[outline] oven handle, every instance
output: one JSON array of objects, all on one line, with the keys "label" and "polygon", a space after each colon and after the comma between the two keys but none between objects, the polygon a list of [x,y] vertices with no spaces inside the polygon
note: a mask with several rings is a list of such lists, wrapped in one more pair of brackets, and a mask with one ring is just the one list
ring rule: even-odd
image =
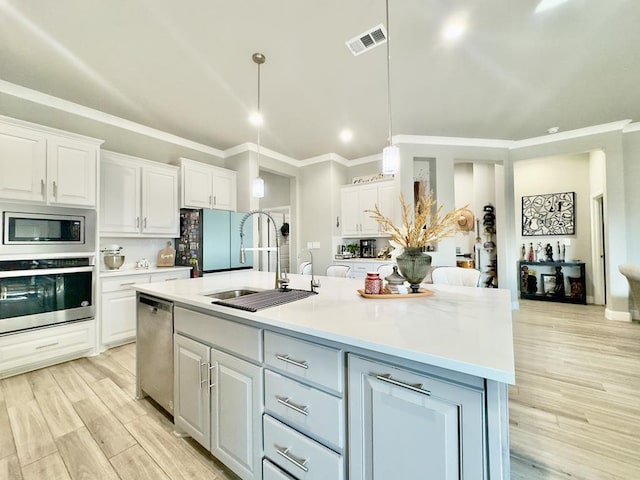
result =
[{"label": "oven handle", "polygon": [[0,278],[11,278],[31,276],[57,275],[60,274],[69,274],[94,271],[94,266],[82,266],[84,267],[63,268],[41,269],[8,271],[0,272]]}]

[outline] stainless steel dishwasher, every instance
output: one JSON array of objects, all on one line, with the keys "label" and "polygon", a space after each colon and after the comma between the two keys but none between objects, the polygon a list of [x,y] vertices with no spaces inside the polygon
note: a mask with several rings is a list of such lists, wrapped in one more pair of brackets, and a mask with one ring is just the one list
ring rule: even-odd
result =
[{"label": "stainless steel dishwasher", "polygon": [[142,294],[138,294],[137,311],[137,397],[141,398],[148,395],[168,412],[173,415],[173,305],[174,303]]}]

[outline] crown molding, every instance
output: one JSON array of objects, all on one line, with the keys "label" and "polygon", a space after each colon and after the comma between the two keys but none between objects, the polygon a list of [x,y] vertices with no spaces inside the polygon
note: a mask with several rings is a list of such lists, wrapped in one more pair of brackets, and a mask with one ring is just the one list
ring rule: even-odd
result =
[{"label": "crown molding", "polygon": [[517,149],[527,147],[534,146],[572,139],[598,134],[616,131],[625,132],[625,128],[633,121],[629,119],[603,124],[571,130],[564,132],[526,139],[513,142],[511,149]]},{"label": "crown molding", "polygon": [[219,157],[223,157],[224,151],[159,130],[88,107],[56,97],[12,83],[0,79],[0,92],[58,110],[126,130],[169,143]]},{"label": "crown molding", "polygon": [[623,133],[627,133],[638,132],[640,131],[640,122],[635,122],[637,123],[630,123],[623,128]]},{"label": "crown molding", "polygon": [[[248,142],[223,150],[215,148],[97,110],[0,79],[0,92],[38,104],[152,138],[220,158],[225,158],[248,151],[257,152],[257,144]],[[394,144],[408,144],[429,145],[517,149],[614,131],[628,133],[640,131],[640,122],[632,123],[631,119],[619,121],[515,141],[494,139],[436,136],[404,135],[393,136]],[[380,161],[381,153],[355,159],[349,160],[335,153],[331,153],[299,160],[260,146],[261,154],[295,167],[305,166],[328,161],[334,161],[348,167]]]},{"label": "crown molding", "polygon": [[428,145],[451,146],[476,147],[501,148],[510,148],[514,142],[510,140],[475,138],[436,136],[403,135],[393,136],[394,144],[413,144]]}]

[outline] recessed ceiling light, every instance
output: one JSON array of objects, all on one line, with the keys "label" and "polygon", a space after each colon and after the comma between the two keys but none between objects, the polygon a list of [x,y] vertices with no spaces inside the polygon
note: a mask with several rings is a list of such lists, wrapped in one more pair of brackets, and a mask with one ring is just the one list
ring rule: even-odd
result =
[{"label": "recessed ceiling light", "polygon": [[540,0],[535,10],[535,13],[538,13],[555,8],[560,5],[566,2],[568,0]]},{"label": "recessed ceiling light", "polygon": [[262,113],[255,111],[257,112],[252,112],[249,117],[249,121],[252,125],[257,126],[262,126],[264,122],[264,118],[262,114]]},{"label": "recessed ceiling light", "polygon": [[455,40],[459,38],[466,32],[467,28],[467,15],[463,13],[459,13],[452,17],[445,23],[441,33],[443,39],[447,41],[451,41]]},{"label": "recessed ceiling light", "polygon": [[349,129],[344,129],[340,132],[339,137],[342,142],[346,143],[350,142],[353,138],[353,132]]},{"label": "recessed ceiling light", "polygon": [[551,127],[547,129],[547,131],[549,134],[553,134],[558,133],[559,129],[559,127],[555,126],[556,127]]}]

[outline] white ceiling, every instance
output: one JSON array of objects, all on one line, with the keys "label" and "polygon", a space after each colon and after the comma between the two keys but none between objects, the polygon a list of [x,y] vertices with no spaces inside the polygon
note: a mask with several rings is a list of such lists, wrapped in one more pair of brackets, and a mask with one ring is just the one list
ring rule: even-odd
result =
[{"label": "white ceiling", "polygon": [[[248,113],[256,107],[256,67],[251,58],[252,52],[263,52],[268,60],[262,67],[262,111],[267,121],[261,135],[261,145],[299,160],[333,152],[351,160],[380,152],[387,140],[386,53],[384,45],[354,58],[343,42],[385,21],[385,0],[181,0],[0,0],[0,79],[223,150],[242,143],[257,141],[256,129],[247,122]],[[640,120],[640,0],[571,0],[552,10],[534,15],[537,0],[389,0],[392,94],[394,134],[453,136],[517,140],[544,135],[549,127],[558,126],[562,131],[626,119]],[[5,94],[0,95],[0,113],[69,127],[73,122],[68,114],[51,109],[43,110]],[[457,43],[448,44],[439,37],[444,22],[453,14],[467,15],[468,31]],[[94,126],[90,133],[106,139],[105,148],[118,143],[118,129]],[[346,126],[355,132],[351,145],[341,144],[337,133]]]}]

